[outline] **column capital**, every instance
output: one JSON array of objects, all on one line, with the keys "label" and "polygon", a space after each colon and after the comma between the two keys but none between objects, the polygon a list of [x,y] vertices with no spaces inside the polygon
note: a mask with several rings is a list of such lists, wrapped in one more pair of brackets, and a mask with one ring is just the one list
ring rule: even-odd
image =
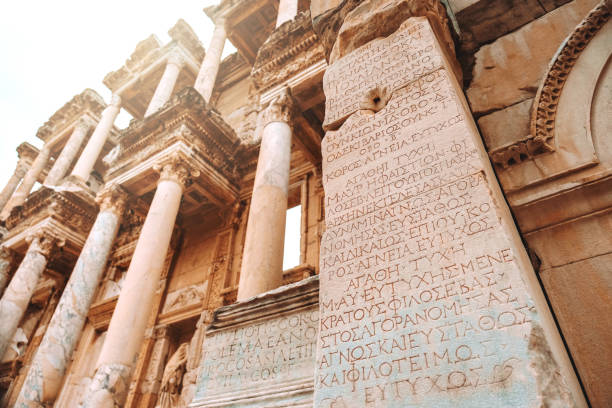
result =
[{"label": "column capital", "polygon": [[75,125],[74,131],[78,130],[83,132],[87,132],[94,124],[93,124],[91,119],[87,117],[80,117]]},{"label": "column capital", "polygon": [[271,122],[284,122],[292,126],[292,119],[294,115],[296,104],[292,96],[289,87],[285,87],[278,96],[276,96],[262,112],[262,124],[264,127]]},{"label": "column capital", "polygon": [[96,200],[100,208],[100,212],[107,211],[111,211],[119,217],[123,214],[128,197],[128,193],[120,186],[116,184],[112,184],[102,189],[97,195]]},{"label": "column capital", "polygon": [[22,178],[23,178],[29,169],[31,165],[31,163],[28,159],[21,158],[18,162],[15,169],[14,174],[21,179]]},{"label": "column capital", "polygon": [[192,183],[192,178],[199,176],[200,172],[188,164],[188,158],[179,154],[175,154],[162,160],[152,168],[161,174],[158,182],[166,180],[173,181],[179,184],[184,188],[188,186]]},{"label": "column capital", "polygon": [[65,239],[61,238],[49,231],[45,229],[40,230],[35,232],[27,237],[26,240],[30,245],[28,251],[34,251],[39,253],[48,259],[51,255],[54,250],[63,247],[65,244]]},{"label": "column capital", "polygon": [[10,248],[5,246],[1,246],[0,249],[0,260],[2,260],[11,264],[16,261],[16,256],[15,251],[14,251]]},{"label": "column capital", "polygon": [[168,55],[167,60],[167,64],[171,64],[176,66],[180,69],[181,68],[186,64],[185,59],[183,55],[179,52],[175,50],[172,50]]},{"label": "column capital", "polygon": [[122,101],[121,96],[117,94],[113,94],[111,97],[111,98],[110,102],[108,106],[111,106],[117,108],[121,108],[121,105]]}]

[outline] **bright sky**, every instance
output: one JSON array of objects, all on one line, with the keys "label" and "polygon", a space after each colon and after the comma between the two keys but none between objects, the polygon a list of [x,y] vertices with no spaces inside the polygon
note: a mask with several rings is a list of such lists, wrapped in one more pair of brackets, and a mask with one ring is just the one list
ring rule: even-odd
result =
[{"label": "bright sky", "polygon": [[[101,83],[105,75],[121,67],[139,42],[154,33],[164,44],[170,40],[167,31],[182,17],[195,31],[206,49],[214,28],[212,22],[203,12],[203,8],[218,2],[214,0],[182,0],[173,2],[157,0],[115,0],[95,1],[69,0],[35,0],[31,1],[15,1],[4,3],[0,17],[0,50],[2,54],[0,66],[0,190],[4,187],[14,170],[17,160],[16,147],[25,140],[39,148],[43,144],[35,136],[36,131],[54,113],[75,95],[90,87],[98,92],[108,104],[111,92]],[[116,124],[120,127],[126,127],[130,116],[125,113],[119,116]],[[233,52],[233,47],[226,45],[224,55]]]}]

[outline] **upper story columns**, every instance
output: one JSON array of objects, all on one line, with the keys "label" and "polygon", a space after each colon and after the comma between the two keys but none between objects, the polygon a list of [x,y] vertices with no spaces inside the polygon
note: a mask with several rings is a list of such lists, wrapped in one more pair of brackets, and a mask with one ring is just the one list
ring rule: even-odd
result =
[{"label": "upper story columns", "polygon": [[117,95],[113,95],[110,104],[102,111],[101,118],[88,142],[76,163],[71,174],[86,182],[92,170],[112,130],[114,122],[121,109],[121,98]]},{"label": "upper story columns", "polygon": [[145,117],[149,116],[157,111],[169,100],[178,78],[181,70],[185,63],[184,59],[177,53],[173,53],[168,56],[166,64],[165,70],[145,113]]},{"label": "upper story columns", "polygon": [[26,142],[23,142],[17,149],[19,160],[13,174],[0,194],[0,211],[6,205],[31,166],[37,155],[37,149]]},{"label": "upper story columns", "polygon": [[276,288],[282,285],[283,272],[282,268],[285,227],[288,198],[292,129],[290,124],[294,106],[289,90],[285,88],[281,95],[271,102],[263,113],[264,126],[249,215],[237,298],[240,301]]},{"label": "upper story columns", "polygon": [[46,177],[44,184],[51,186],[57,185],[61,179],[65,176],[76,157],[93,124],[91,121],[85,118],[81,118],[77,123],[71,135],[61,151],[53,166]]},{"label": "upper story columns", "polygon": [[217,19],[212,38],[201,66],[194,87],[204,98],[208,103],[212,94],[220,64],[224,46],[227,36],[224,19]]},{"label": "upper story columns", "polygon": [[296,16],[298,11],[298,0],[280,0],[279,5],[276,23],[277,28],[285,22],[293,20]]}]

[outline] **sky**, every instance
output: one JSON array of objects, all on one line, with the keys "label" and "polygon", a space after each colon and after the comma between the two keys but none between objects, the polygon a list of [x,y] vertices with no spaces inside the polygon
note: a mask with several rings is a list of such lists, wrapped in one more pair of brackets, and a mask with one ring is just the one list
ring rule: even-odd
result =
[{"label": "sky", "polygon": [[[35,135],[38,128],[75,95],[87,88],[94,89],[109,103],[111,94],[102,82],[104,75],[121,67],[139,42],[154,33],[164,44],[170,40],[167,32],[181,17],[193,28],[206,49],[214,28],[212,21],[203,12],[202,8],[219,3],[214,0],[179,0],[174,2],[157,0],[107,0],[103,1],[61,0],[7,1],[0,15],[0,190],[4,187],[14,170],[17,162],[16,147],[25,140],[40,149],[42,143]],[[299,264],[299,209],[288,212],[285,252],[285,269]],[[127,127],[130,118],[127,113],[121,112],[115,124],[121,128]],[[228,41],[224,50],[224,56],[235,51]]]}]

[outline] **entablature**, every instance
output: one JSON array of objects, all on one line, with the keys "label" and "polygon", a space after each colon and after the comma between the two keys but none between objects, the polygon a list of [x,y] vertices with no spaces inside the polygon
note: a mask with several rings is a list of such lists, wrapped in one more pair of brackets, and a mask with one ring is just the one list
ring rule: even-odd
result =
[{"label": "entablature", "polygon": [[158,175],[154,167],[170,157],[177,155],[195,169],[198,176],[193,178],[183,196],[182,214],[189,214],[205,206],[223,207],[232,204],[236,199],[238,194],[236,186],[239,176],[234,158],[240,146],[240,142],[233,130],[223,119],[220,114],[210,108],[199,93],[194,88],[186,88],[178,93],[159,111],[143,120],[133,121],[129,128],[125,130],[106,177],[107,183],[117,183],[138,197],[153,193]]}]

